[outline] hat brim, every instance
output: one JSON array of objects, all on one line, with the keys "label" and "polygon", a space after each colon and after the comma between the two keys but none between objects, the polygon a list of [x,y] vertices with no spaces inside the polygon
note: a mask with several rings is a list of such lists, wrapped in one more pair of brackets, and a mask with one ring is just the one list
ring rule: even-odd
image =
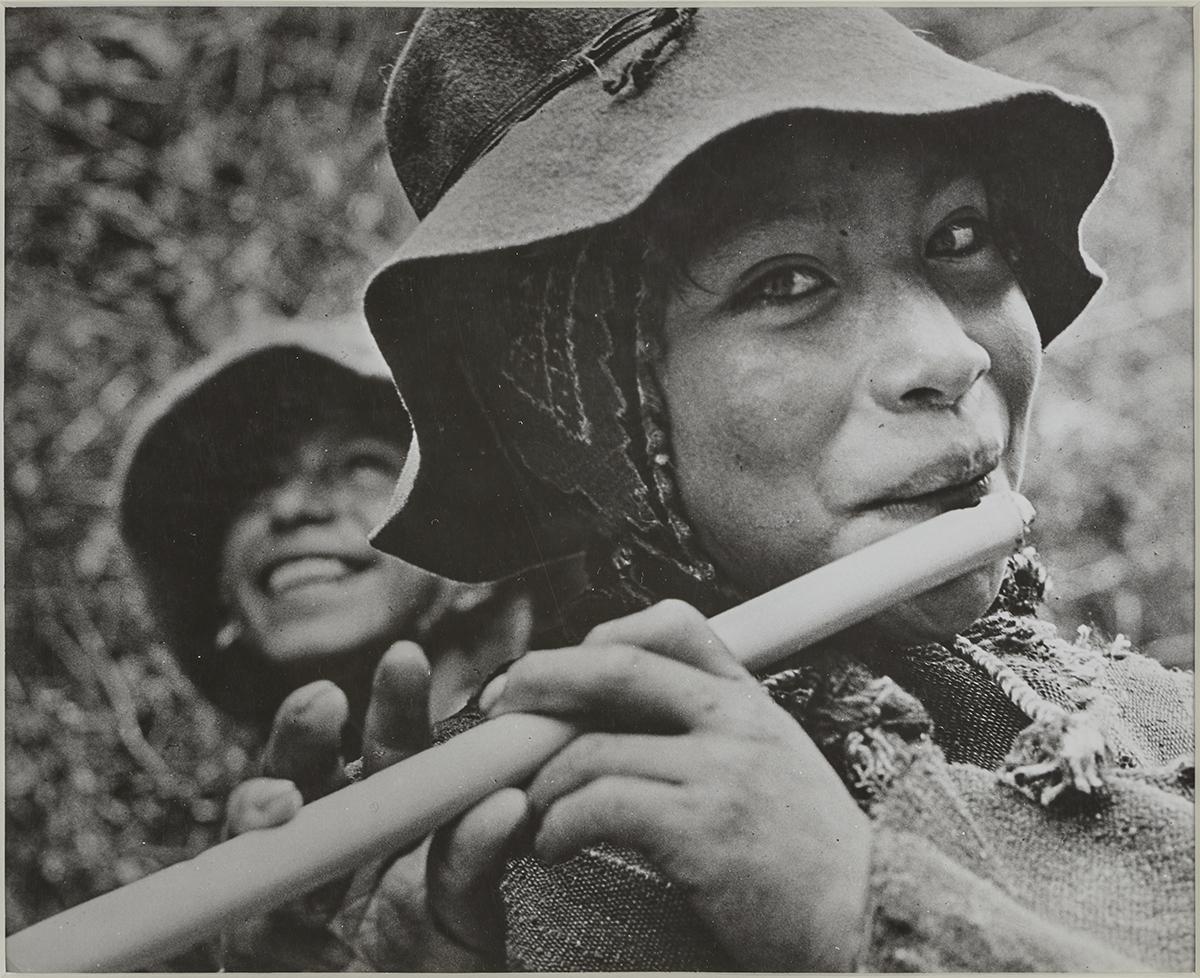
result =
[{"label": "hat brim", "polygon": [[[608,224],[630,215],[686,159],[723,134],[759,119],[803,110],[934,120],[971,128],[971,141],[1008,174],[1019,209],[1009,217],[1026,248],[1018,275],[1046,344],[1075,319],[1098,289],[1102,279],[1079,245],[1079,221],[1109,175],[1114,155],[1108,127],[1098,107],[1045,86],[1028,84],[955,59],[876,10],[796,8],[700,8],[680,53],[658,65],[646,89],[633,97],[613,98],[594,76],[577,81],[515,127],[451,187],[366,290],[366,315],[413,416],[421,465],[413,453],[397,491],[391,516],[375,537],[376,545],[433,571],[463,580],[494,578],[568,552],[580,542],[569,526],[545,517],[546,500],[533,498],[497,447],[462,370],[444,353],[456,330],[437,333],[436,289],[448,287],[445,270],[452,265],[471,275],[469,257],[508,251]],[[797,52],[830,52],[830,56],[797,59]]]},{"label": "hat brim", "polygon": [[[1038,116],[1044,164],[1076,172],[1087,201],[1095,195],[1111,167],[1111,143],[1103,117],[1094,105],[1051,88],[1025,83],[957,59],[917,38],[899,22],[864,9],[803,8],[699,9],[681,56],[665,59],[641,94],[621,99],[606,94],[597,76],[576,82],[515,127],[452,186],[396,252],[392,267],[423,259],[516,247],[617,220],[640,205],[680,162],[723,133],[762,117],[804,109],[897,116],[933,116],[1002,105]],[[796,61],[796,51],[830,51],[830,59]]]}]

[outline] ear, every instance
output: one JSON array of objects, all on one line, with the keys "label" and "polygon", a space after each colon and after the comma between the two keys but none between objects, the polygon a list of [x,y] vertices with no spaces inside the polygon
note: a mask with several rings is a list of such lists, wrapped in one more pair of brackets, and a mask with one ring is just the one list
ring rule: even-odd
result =
[{"label": "ear", "polygon": [[229,617],[218,629],[215,638],[215,644],[218,651],[225,652],[240,640],[243,634],[243,626],[241,622]]},{"label": "ear", "polygon": [[492,583],[468,584],[453,582],[449,586],[452,610],[459,613],[467,613],[479,607],[491,599],[497,593],[497,586]]},{"label": "ear", "polygon": [[424,636],[440,625],[450,616],[459,617],[474,610],[486,602],[494,594],[495,587],[491,584],[467,584],[438,578],[434,594],[415,625],[417,636]]},{"label": "ear", "polygon": [[505,589],[493,588],[489,593],[494,596],[494,601],[476,621],[475,626],[467,635],[467,649],[473,658],[491,669],[510,659],[515,659],[529,650],[534,631],[535,619],[533,598],[523,589]]}]

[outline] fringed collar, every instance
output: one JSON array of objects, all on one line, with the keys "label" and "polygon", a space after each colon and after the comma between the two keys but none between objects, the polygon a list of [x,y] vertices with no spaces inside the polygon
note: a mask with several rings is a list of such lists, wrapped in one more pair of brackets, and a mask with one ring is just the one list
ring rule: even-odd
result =
[{"label": "fringed collar", "polygon": [[941,749],[951,759],[997,769],[1004,781],[1044,806],[1064,797],[1102,796],[1109,754],[1102,735],[1085,712],[1072,707],[1089,701],[1082,693],[1096,678],[1101,651],[1061,640],[1053,626],[1034,615],[1044,595],[1047,577],[1032,547],[1012,556],[1000,595],[990,612],[952,642],[883,653],[820,652],[762,681],[772,697],[805,727],[861,805],[869,811],[901,773],[924,752]]}]

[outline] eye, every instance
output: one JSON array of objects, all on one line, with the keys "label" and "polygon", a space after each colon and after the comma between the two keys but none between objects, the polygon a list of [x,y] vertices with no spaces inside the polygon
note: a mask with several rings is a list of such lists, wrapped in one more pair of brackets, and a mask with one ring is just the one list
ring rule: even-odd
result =
[{"label": "eye", "polygon": [[347,473],[367,475],[379,473],[390,476],[395,467],[392,459],[381,454],[365,452],[358,452],[346,458],[343,463],[343,468]]},{"label": "eye", "polygon": [[752,279],[749,284],[739,290],[734,298],[737,307],[746,308],[764,305],[784,304],[814,297],[832,284],[830,277],[824,273],[807,265],[791,263],[772,267]]},{"label": "eye", "polygon": [[338,467],[345,479],[361,485],[375,485],[381,482],[390,483],[398,476],[403,463],[403,453],[385,446],[368,443],[347,445],[338,463]]},{"label": "eye", "polygon": [[926,257],[935,259],[968,257],[978,253],[992,244],[992,237],[990,227],[987,221],[978,216],[965,215],[953,217],[946,221],[934,231],[927,242],[925,251]]}]

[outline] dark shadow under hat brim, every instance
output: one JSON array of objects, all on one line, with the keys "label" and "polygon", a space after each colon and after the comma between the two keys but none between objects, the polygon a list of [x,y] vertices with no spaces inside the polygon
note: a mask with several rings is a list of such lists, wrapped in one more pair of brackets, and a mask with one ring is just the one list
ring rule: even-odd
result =
[{"label": "dark shadow under hat brim", "polygon": [[465,581],[496,578],[579,549],[585,540],[579,529],[553,512],[559,502],[532,491],[503,456],[470,388],[471,381],[452,351],[470,325],[439,314],[438,290],[454,287],[451,272],[471,276],[472,260],[573,234],[622,219],[639,207],[680,163],[719,136],[754,120],[797,111],[834,112],[941,121],[962,130],[1004,180],[1011,236],[1017,240],[1016,271],[1046,344],[1075,319],[1099,288],[1101,278],[1079,246],[1079,223],[1112,169],[1113,150],[1107,124],[1095,105],[959,61],[917,37],[885,14],[865,8],[701,8],[679,51],[656,67],[646,90],[630,97],[612,98],[594,76],[579,80],[511,130],[449,189],[366,291],[366,316],[412,413],[421,464],[412,452],[390,517],[375,537],[375,545],[433,571]]}]

